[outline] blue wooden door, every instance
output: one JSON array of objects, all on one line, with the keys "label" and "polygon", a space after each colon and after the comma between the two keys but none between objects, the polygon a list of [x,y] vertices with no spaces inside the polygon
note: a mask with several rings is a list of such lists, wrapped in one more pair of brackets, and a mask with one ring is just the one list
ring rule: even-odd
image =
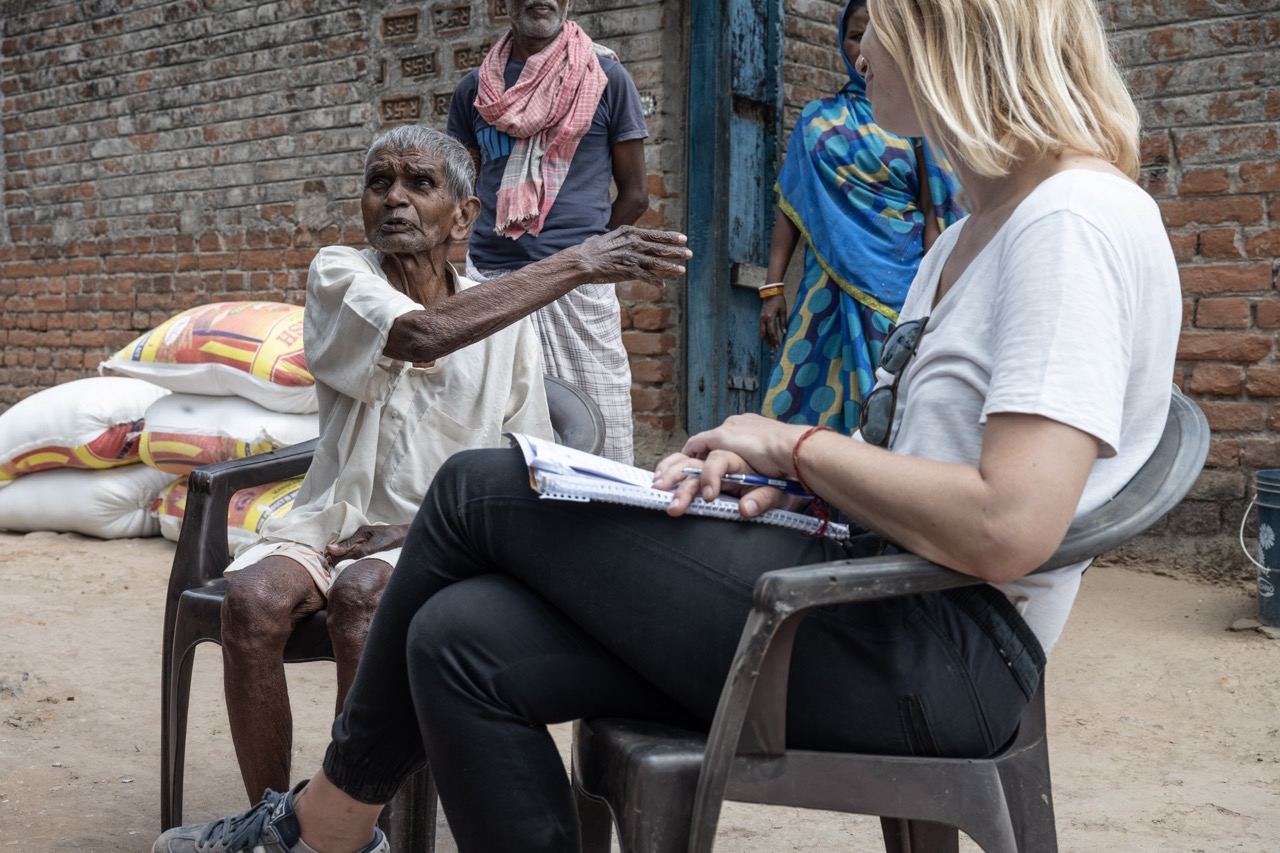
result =
[{"label": "blue wooden door", "polygon": [[772,355],[758,336],[759,299],[754,288],[762,283],[773,219],[773,184],[777,169],[781,118],[782,0],[698,0],[691,8],[688,232],[694,255],[688,267],[686,300],[687,422],[690,433],[714,426],[730,414],[759,410]]}]

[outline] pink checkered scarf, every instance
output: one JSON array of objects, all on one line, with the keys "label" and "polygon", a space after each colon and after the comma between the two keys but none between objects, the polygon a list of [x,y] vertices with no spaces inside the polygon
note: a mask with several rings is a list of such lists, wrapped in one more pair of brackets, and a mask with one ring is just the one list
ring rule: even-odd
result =
[{"label": "pink checkered scarf", "polygon": [[486,121],[515,140],[497,195],[495,232],[515,240],[525,233],[537,236],[566,176],[578,144],[589,129],[607,81],[590,39],[575,22],[566,21],[559,35],[548,47],[529,58],[517,82],[506,90],[503,73],[511,53],[513,38],[510,31],[490,50],[479,69],[475,108]]}]

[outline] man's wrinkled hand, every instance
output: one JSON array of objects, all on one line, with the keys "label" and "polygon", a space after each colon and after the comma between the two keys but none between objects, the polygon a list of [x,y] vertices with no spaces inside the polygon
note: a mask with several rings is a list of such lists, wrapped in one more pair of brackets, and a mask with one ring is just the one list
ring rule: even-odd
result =
[{"label": "man's wrinkled hand", "polygon": [[604,234],[591,237],[578,246],[564,251],[577,253],[581,264],[587,267],[593,280],[601,282],[640,280],[660,285],[666,280],[677,278],[687,272],[684,264],[693,254],[686,246],[687,236],[678,232],[642,228],[626,225]]},{"label": "man's wrinkled hand", "polygon": [[402,544],[407,533],[408,525],[363,525],[349,537],[326,547],[326,553],[330,564],[335,565],[344,560],[357,560],[398,547]]}]

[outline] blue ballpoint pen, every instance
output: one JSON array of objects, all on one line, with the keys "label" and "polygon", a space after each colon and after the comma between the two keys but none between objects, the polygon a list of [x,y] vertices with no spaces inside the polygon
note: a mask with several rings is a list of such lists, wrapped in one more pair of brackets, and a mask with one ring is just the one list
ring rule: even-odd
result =
[{"label": "blue ballpoint pen", "polygon": [[[746,485],[765,486],[777,488],[789,494],[804,497],[813,497],[798,481],[767,477],[759,475],[735,473],[727,473],[721,476],[722,481]],[[698,476],[702,473],[701,468],[682,468],[682,474]]]}]

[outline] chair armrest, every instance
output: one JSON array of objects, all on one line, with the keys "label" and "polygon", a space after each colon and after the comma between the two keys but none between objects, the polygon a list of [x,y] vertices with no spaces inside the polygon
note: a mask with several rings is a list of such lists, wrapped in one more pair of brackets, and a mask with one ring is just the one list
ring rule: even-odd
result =
[{"label": "chair armrest", "polygon": [[305,474],[309,468],[318,439],[313,439],[266,453],[206,465],[192,471],[188,480],[188,492],[203,492],[207,494],[229,489],[231,494],[244,488],[276,482],[280,480]]},{"label": "chair armrest", "polygon": [[203,585],[220,576],[229,561],[227,538],[227,514],[231,498],[239,490],[305,474],[311,462],[316,442],[312,440],[275,451],[200,467],[192,471],[188,479],[188,490],[182,525],[169,582],[169,597],[174,600],[184,590]]}]

